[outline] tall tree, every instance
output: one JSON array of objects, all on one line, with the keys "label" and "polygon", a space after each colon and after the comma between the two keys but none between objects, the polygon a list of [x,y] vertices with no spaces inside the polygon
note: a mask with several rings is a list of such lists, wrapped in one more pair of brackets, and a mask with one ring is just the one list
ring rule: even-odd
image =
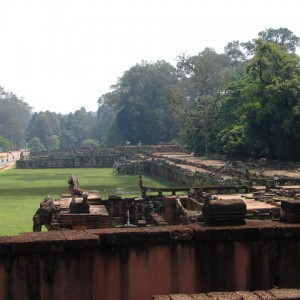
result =
[{"label": "tall tree", "polygon": [[[111,107],[107,104],[105,99],[105,95],[103,95],[99,98],[98,102],[98,106],[97,115],[95,121],[95,138],[97,138],[100,142],[101,140],[101,144],[109,145],[109,144],[106,140],[106,133],[108,129],[111,125],[112,120],[114,120],[115,116],[113,111]],[[111,141],[113,146],[115,143],[116,145],[115,141]]]},{"label": "tall tree", "polygon": [[37,137],[46,148],[50,150],[52,146],[51,145],[51,136],[55,135],[59,135],[61,129],[60,128],[59,115],[55,113],[48,111],[44,112],[41,112],[33,114],[29,123],[27,131],[27,140],[29,141],[33,139],[35,137]]},{"label": "tall tree", "polygon": [[12,146],[11,142],[2,136],[0,134],[0,152],[5,151],[3,152],[7,152],[11,150],[12,150]]},{"label": "tall tree", "polygon": [[78,146],[81,145],[82,141],[86,139],[93,138],[95,137],[95,125],[96,117],[92,112],[87,112],[83,106],[80,110],[76,110],[74,113],[70,113],[61,117],[61,126],[62,130],[61,143],[62,147]]},{"label": "tall tree", "polygon": [[26,129],[31,116],[31,109],[28,104],[21,99],[18,98],[15,94],[6,92],[4,88],[0,87],[0,134],[5,138],[10,141],[14,149],[19,149],[25,145],[25,141]]},{"label": "tall tree", "polygon": [[175,68],[164,61],[159,61],[155,63],[142,62],[133,67],[129,70],[125,72],[116,85],[112,87],[113,91],[102,97],[113,110],[114,117],[106,133],[107,140],[118,138],[117,144],[125,144],[125,141],[130,141],[133,145],[141,142],[145,144],[156,144],[161,141],[170,141],[177,135],[176,124],[173,118],[174,111],[172,108],[168,92],[168,87],[176,83],[178,79]]},{"label": "tall tree", "polygon": [[232,150],[237,146],[243,148],[247,154],[257,157],[263,156],[271,158],[284,159],[300,159],[300,145],[300,68],[299,70],[300,60],[298,55],[289,52],[283,47],[273,42],[267,42],[263,40],[257,40],[253,58],[249,62],[247,70],[248,74],[229,88],[226,97],[227,101],[224,104],[221,111],[225,112],[227,107],[232,107],[231,119],[224,119],[224,115],[220,119],[224,121],[223,128],[228,128],[227,132],[223,131],[219,136],[223,141],[223,149]]},{"label": "tall tree", "polygon": [[259,38],[265,41],[269,42],[273,42],[281,46],[286,50],[290,52],[295,52],[297,47],[300,45],[300,38],[296,36],[293,32],[286,28],[282,28],[276,29],[270,28],[264,31],[258,33]]},{"label": "tall tree", "polygon": [[245,54],[239,41],[232,41],[234,42],[229,42],[226,47],[225,45],[224,51],[224,54],[230,58],[231,63],[235,66],[236,66],[246,61],[246,54]]},{"label": "tall tree", "polygon": [[57,135],[51,135],[48,142],[48,149],[51,150],[59,149],[60,147],[60,143],[59,136]]},{"label": "tall tree", "polygon": [[76,110],[74,113],[72,118],[69,118],[72,120],[74,133],[77,140],[79,146],[84,140],[94,138],[94,131],[96,116],[90,112],[87,112],[85,108],[83,106],[80,110]]},{"label": "tall tree", "polygon": [[299,66],[300,62],[299,58],[296,54],[287,52],[284,48],[276,44],[262,41],[258,41],[255,50],[255,55],[248,68],[249,72],[257,83],[257,92],[256,97],[258,105],[256,109],[252,110],[252,117],[248,121],[248,136],[259,137],[265,150],[267,155],[286,159],[290,157],[294,159],[299,155],[300,146],[299,133],[299,126],[300,116],[297,112],[297,108],[300,107],[300,71]]},{"label": "tall tree", "polygon": [[190,57],[180,56],[177,65],[182,76],[181,84],[186,86],[186,93],[185,97],[179,96],[180,107],[184,107],[183,114],[191,120],[186,122],[187,129],[183,130],[186,134],[188,144],[192,146],[191,150],[198,154],[210,155],[211,138],[214,128],[214,117],[218,109],[226,85],[231,78],[232,74],[231,70],[229,57],[223,54],[216,53],[214,49],[207,48],[196,56]]},{"label": "tall tree", "polygon": [[38,137],[36,137],[32,138],[29,142],[29,148],[31,152],[38,152],[46,150],[46,149]]},{"label": "tall tree", "polygon": [[81,109],[67,115],[63,115],[48,111],[44,112],[34,113],[30,121],[27,131],[27,140],[29,141],[36,136],[40,140],[47,150],[57,149],[59,147],[67,147],[80,146],[83,140],[95,137],[95,122],[96,118],[95,114],[86,111],[83,106]]},{"label": "tall tree", "polygon": [[276,29],[270,28],[260,32],[258,34],[258,38],[254,39],[251,41],[245,42],[240,44],[247,50],[247,51],[250,56],[254,55],[254,50],[256,46],[256,41],[258,40],[262,40],[268,42],[274,43],[282,47],[287,51],[291,52],[295,52],[297,47],[299,47],[300,43],[300,38],[296,36],[293,32],[286,28],[282,28]]}]

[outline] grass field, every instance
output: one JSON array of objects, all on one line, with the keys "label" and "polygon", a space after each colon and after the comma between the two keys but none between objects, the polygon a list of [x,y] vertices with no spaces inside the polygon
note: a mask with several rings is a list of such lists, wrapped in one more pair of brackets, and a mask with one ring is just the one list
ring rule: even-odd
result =
[{"label": "grass field", "polygon": [[[88,169],[12,169],[0,171],[0,235],[14,235],[23,232],[28,232],[32,231],[32,218],[40,203],[46,195],[50,195],[54,199],[58,199],[62,193],[68,193],[68,188],[67,179],[71,174],[75,174],[79,179],[80,187],[87,190],[96,190],[100,192],[103,199],[110,195],[116,195],[126,197],[140,196],[140,191],[138,185],[138,176],[130,176],[126,175],[120,176],[113,176],[111,168],[90,168]],[[156,178],[144,176],[142,181],[149,186],[170,186],[170,183],[164,182]]]}]

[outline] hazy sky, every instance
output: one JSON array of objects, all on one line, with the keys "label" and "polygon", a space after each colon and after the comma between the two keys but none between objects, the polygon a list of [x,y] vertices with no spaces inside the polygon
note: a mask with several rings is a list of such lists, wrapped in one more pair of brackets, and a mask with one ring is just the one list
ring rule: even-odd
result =
[{"label": "hazy sky", "polygon": [[195,55],[206,47],[213,47],[221,54],[227,43],[236,40],[243,42],[257,37],[258,32],[271,28],[286,27],[300,37],[300,0],[254,0],[250,1],[240,0],[36,0],[0,0],[0,86],[24,99],[35,111],[72,112],[84,106],[88,110],[97,111],[97,99],[103,94],[109,92],[110,88],[124,72],[143,60],[151,62],[163,59],[175,65],[177,56],[182,53]]}]

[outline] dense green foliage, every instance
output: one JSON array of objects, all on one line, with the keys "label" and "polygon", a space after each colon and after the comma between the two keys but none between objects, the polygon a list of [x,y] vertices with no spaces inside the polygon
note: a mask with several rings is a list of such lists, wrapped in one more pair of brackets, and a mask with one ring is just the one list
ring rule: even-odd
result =
[{"label": "dense green foliage", "polygon": [[247,63],[247,71],[240,79],[235,81],[229,85],[223,104],[218,113],[218,133],[224,152],[228,154],[243,156],[266,157],[287,160],[296,160],[300,158],[299,153],[299,131],[300,79],[299,58],[296,54],[287,52],[284,47],[275,43],[267,42],[259,39],[257,40],[253,58]]},{"label": "dense green foliage", "polygon": [[33,150],[31,145],[36,144],[36,138],[40,141],[41,147],[48,150],[76,146],[81,146],[83,142],[89,139],[92,139],[96,136],[95,131],[96,118],[94,113],[85,111],[85,107],[67,115],[63,115],[47,111],[45,112],[34,113],[31,118],[27,131],[27,141],[31,150],[36,152],[36,146]]},{"label": "dense green foliage", "polygon": [[0,134],[0,152],[2,151],[7,152],[11,150],[12,149],[12,145],[10,141],[2,136]]},{"label": "dense green foliage", "polygon": [[[0,171],[0,208],[1,212],[0,227],[0,235],[13,235],[22,232],[28,232],[32,231],[32,217],[36,211],[46,195],[50,195],[53,199],[59,199],[60,195],[64,193],[68,193],[68,187],[67,180],[70,174],[76,174],[80,182],[80,187],[87,190],[98,190],[104,199],[111,195],[116,195],[124,197],[140,197],[140,192],[138,182],[138,176],[114,176],[111,169],[94,169],[51,169],[29,170],[13,169],[4,171]],[[160,181],[156,178],[146,177],[143,179],[148,186],[170,186],[170,183]]]},{"label": "dense green foliage", "polygon": [[177,65],[181,73],[181,83],[183,94],[179,99],[175,99],[178,105],[185,108],[181,113],[186,122],[184,128],[185,138],[187,143],[196,154],[203,153],[207,155],[210,153],[211,143],[211,137],[214,132],[215,115],[219,108],[224,88],[231,78],[233,73],[230,67],[230,60],[225,54],[217,54],[214,49],[207,48],[196,56],[186,58],[183,56],[180,57]]},{"label": "dense green foliage", "polygon": [[[228,43],[221,54],[209,47],[193,56],[179,55],[175,67],[164,60],[150,63],[144,61],[132,67],[123,74],[109,92],[99,97],[97,113],[88,112],[83,108],[67,115],[58,114],[47,111],[32,114],[28,127],[30,109],[23,101],[1,90],[6,95],[2,99],[3,104],[0,109],[0,135],[11,143],[12,147],[19,147],[24,143],[25,131],[27,126],[26,141],[32,150],[53,149],[76,146],[113,146],[130,144],[155,144],[173,141],[184,144],[197,155],[208,155],[216,153],[242,157],[248,156],[290,160],[300,160],[299,122],[300,106],[300,80],[299,57],[295,52],[300,43],[300,39],[286,28],[270,29],[258,33],[258,37],[248,42],[233,41]],[[12,114],[19,117],[12,120]],[[6,140],[0,139],[3,146]],[[25,112],[20,118],[20,111]]]},{"label": "dense green foliage", "polygon": [[0,135],[2,138],[0,141],[0,146],[8,150],[15,149],[19,149],[24,146],[27,126],[30,119],[31,113],[31,109],[28,104],[18,97],[12,93],[6,92],[3,87],[0,86]]},{"label": "dense green foliage", "polygon": [[175,68],[163,61],[159,61],[154,64],[143,62],[126,71],[115,86],[113,91],[105,95],[101,99],[112,109],[114,117],[107,128],[104,143],[107,144],[125,144],[126,141],[136,144],[140,143],[147,144],[156,144],[162,141],[169,141],[177,135],[177,128],[174,114],[174,110],[168,96],[168,89],[177,84],[178,80]]}]

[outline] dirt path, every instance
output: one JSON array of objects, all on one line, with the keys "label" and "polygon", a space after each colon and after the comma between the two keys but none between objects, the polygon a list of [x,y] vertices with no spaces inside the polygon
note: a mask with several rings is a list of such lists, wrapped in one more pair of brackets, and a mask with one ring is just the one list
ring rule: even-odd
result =
[{"label": "dirt path", "polygon": [[[14,152],[5,153],[1,153],[2,164],[1,162],[0,165],[0,171],[11,169],[15,166],[16,162],[16,160],[19,160],[20,156],[20,151],[12,151]],[[3,159],[5,161],[6,159],[7,157],[8,162],[3,163]]]},{"label": "dirt path", "polygon": [[8,163],[2,166],[0,166],[0,171],[2,171],[6,170],[11,169],[15,166],[16,162],[12,162]]}]

